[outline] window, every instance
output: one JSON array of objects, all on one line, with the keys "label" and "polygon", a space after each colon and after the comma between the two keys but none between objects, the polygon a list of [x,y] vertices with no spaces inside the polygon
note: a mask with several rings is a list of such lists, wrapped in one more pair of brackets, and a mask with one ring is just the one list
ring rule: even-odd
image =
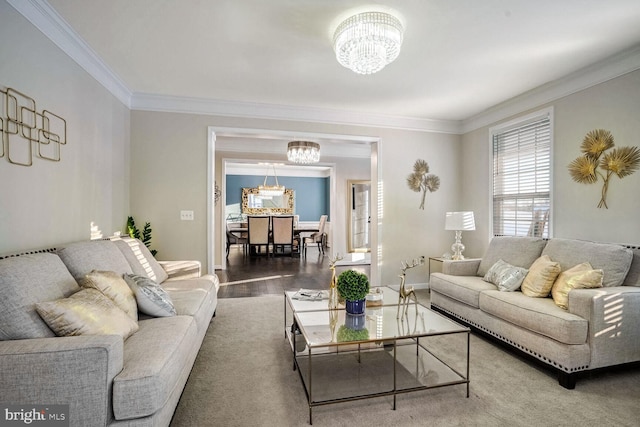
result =
[{"label": "window", "polygon": [[550,237],[551,185],[552,122],[552,109],[496,128],[491,129],[493,169],[492,212],[494,236],[525,236]]}]

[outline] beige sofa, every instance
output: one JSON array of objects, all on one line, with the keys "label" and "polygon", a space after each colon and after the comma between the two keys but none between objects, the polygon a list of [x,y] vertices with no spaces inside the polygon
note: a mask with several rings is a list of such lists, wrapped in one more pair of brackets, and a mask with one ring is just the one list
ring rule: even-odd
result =
[{"label": "beige sofa", "polygon": [[[21,405],[56,404],[68,405],[70,426],[168,426],[217,305],[218,278],[212,275],[200,275],[200,263],[191,261],[158,263],[140,241],[132,239],[74,242],[56,251],[34,253],[0,259],[0,371],[2,375],[0,403]],[[169,296],[178,315],[168,317],[153,317],[138,313],[138,330],[126,339],[119,335],[102,335],[56,336],[35,310],[36,303],[63,299],[79,291],[79,281],[93,270],[112,271],[120,275],[128,273],[147,277],[159,283]]]},{"label": "beige sofa", "polygon": [[[560,384],[567,388],[574,388],[577,374],[600,368],[640,361],[640,249],[615,245],[567,239],[549,239],[518,237],[499,237],[492,240],[482,260],[444,261],[442,273],[432,273],[430,278],[431,306],[436,309],[510,345],[557,370]],[[542,255],[548,255],[553,261],[557,261],[563,271],[586,261],[595,269],[603,269],[604,287],[593,289],[575,289],[568,292],[568,310],[560,308],[552,298],[532,298],[519,291],[502,293],[494,284],[482,280],[484,275],[500,259],[514,266],[527,268]]]}]

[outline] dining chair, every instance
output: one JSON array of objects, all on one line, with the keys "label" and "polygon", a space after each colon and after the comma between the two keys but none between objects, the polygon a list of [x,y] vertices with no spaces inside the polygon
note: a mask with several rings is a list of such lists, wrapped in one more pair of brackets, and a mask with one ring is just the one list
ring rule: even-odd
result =
[{"label": "dining chair", "polygon": [[294,238],[294,216],[272,216],[272,233],[273,255],[276,253],[278,248],[282,248],[282,253],[288,245],[291,249],[291,256],[293,256],[295,243]]},{"label": "dining chair", "polygon": [[229,257],[230,247],[232,245],[242,245],[243,255],[246,255],[246,251],[248,242],[248,239],[246,235],[246,232],[239,235],[233,232],[233,227],[231,223],[227,223],[227,227],[226,234],[227,238],[226,245],[226,256]]},{"label": "dining chair", "polygon": [[262,246],[266,246],[266,255],[269,256],[269,247],[270,241],[269,237],[270,225],[270,216],[247,216],[248,232],[248,245],[251,256],[255,251],[257,254]]},{"label": "dining chair", "polygon": [[313,233],[309,236],[303,239],[303,251],[305,258],[308,244],[316,243],[320,251],[324,256],[324,247],[326,243],[324,230],[326,222],[328,216],[323,214],[320,218],[319,224],[318,231]]}]

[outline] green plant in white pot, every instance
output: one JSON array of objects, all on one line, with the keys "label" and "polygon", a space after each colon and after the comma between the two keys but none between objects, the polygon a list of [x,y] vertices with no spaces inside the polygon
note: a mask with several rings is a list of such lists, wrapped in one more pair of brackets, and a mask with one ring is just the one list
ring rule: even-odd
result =
[{"label": "green plant in white pot", "polygon": [[365,306],[365,298],[369,291],[369,281],[366,275],[351,269],[343,272],[338,276],[337,285],[338,292],[341,298],[345,300],[345,305],[347,313],[357,315],[364,314]]}]

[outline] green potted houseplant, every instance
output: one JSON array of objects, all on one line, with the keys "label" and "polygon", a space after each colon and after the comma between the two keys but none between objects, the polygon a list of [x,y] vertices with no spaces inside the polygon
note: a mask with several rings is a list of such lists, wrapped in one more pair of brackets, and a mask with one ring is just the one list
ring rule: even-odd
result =
[{"label": "green potted houseplant", "polygon": [[365,298],[369,291],[369,282],[367,276],[364,274],[351,269],[343,272],[338,276],[337,285],[337,289],[341,299],[345,299],[345,307],[348,314],[359,315],[364,314],[365,306]]}]

